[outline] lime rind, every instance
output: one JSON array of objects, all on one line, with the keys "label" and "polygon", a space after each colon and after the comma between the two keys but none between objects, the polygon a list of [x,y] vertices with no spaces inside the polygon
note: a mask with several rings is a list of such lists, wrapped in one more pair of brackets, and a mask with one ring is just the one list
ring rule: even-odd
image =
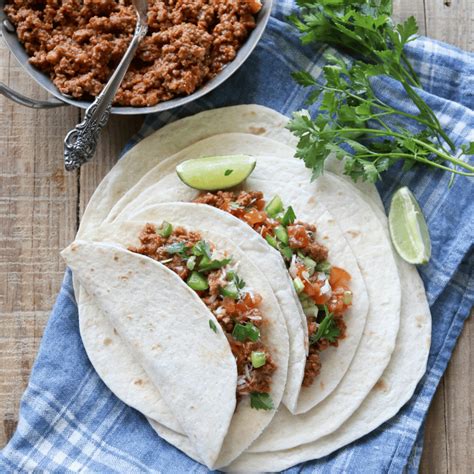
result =
[{"label": "lime rind", "polygon": [[256,165],[256,158],[248,155],[227,155],[225,156],[216,156],[196,158],[184,161],[176,167],[176,171],[180,179],[187,185],[195,189],[203,191],[211,191],[227,189],[237,186],[245,180],[252,172]]},{"label": "lime rind", "polygon": [[413,264],[427,264],[431,255],[431,244],[428,227],[419,205],[415,198],[408,188],[404,187],[398,190],[393,196],[389,214],[389,226],[392,242],[398,254],[407,262]]}]

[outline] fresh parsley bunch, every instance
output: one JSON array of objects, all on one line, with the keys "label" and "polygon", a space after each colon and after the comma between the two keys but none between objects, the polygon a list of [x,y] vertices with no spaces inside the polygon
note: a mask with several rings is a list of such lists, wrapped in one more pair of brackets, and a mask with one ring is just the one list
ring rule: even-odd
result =
[{"label": "fresh parsley bunch", "polygon": [[[320,100],[320,113],[313,120],[307,110],[295,113],[288,127],[299,139],[296,156],[304,160],[307,167],[313,169],[313,179],[323,172],[326,158],[333,153],[340,159],[345,158],[345,173],[355,180],[361,179],[376,182],[380,177],[380,173],[396,162],[404,160],[404,170],[420,163],[461,175],[474,176],[474,168],[460,157],[474,154],[474,143],[464,144],[459,152],[440,124],[435,114],[419,95],[415,88],[421,87],[417,76],[403,50],[404,46],[413,39],[418,30],[415,19],[411,17],[401,24],[395,25],[390,17],[392,8],[390,0],[297,0],[302,9],[300,16],[293,15],[290,19],[302,34],[301,41],[305,44],[316,40],[347,51],[356,58],[351,65],[333,54],[326,54],[327,64],[323,69],[323,81],[317,81],[308,72],[297,72],[293,76],[298,83],[312,89],[308,97],[308,106]],[[418,114],[410,114],[386,104],[376,96],[370,78],[380,75],[386,75],[400,82],[408,96],[418,109]],[[410,119],[419,131],[415,132],[408,130],[400,121],[401,116]]]}]

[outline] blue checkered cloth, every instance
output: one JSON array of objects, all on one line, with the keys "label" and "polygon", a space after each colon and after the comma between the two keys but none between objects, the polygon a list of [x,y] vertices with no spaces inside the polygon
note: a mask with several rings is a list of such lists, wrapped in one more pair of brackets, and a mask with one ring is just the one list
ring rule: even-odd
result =
[{"label": "blue checkered cloth", "polygon": [[[0,454],[0,472],[46,471],[67,472],[80,470],[94,472],[155,472],[174,473],[207,472],[206,468],[190,459],[158,437],[142,415],[116,398],[97,376],[86,355],[79,334],[77,308],[73,292],[70,273],[66,272],[64,282],[46,329],[27,389],[21,401],[19,425],[13,438]],[[325,458],[295,467],[287,472],[359,472],[370,473],[416,471],[421,457],[423,423],[430,403],[474,300],[473,257],[473,237],[474,197],[472,180],[457,178],[452,188],[448,189],[449,175],[420,167],[405,173],[397,168],[385,173],[379,189],[385,204],[397,186],[407,185],[417,196],[430,226],[433,248],[431,263],[419,269],[426,287],[433,318],[433,336],[427,371],[413,397],[398,414],[369,435]],[[287,115],[303,106],[306,93],[289,78],[292,71],[304,69],[320,76],[325,46],[301,47],[296,32],[283,21],[292,8],[292,4],[279,1],[264,36],[255,51],[240,70],[222,86],[202,99],[176,112],[148,117],[134,143],[169,121],[210,108],[243,103],[255,103],[269,106]],[[474,139],[474,56],[453,47],[421,37],[406,49],[424,86],[423,97],[435,111],[456,144]],[[375,84],[384,100],[406,109],[412,108],[398,84],[381,77]]]}]

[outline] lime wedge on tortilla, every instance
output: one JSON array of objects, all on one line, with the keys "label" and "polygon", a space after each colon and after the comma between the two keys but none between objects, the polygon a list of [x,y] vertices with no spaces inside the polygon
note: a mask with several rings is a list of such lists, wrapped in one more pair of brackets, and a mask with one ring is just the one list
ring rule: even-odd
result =
[{"label": "lime wedge on tortilla", "polygon": [[389,213],[389,227],[392,241],[395,248],[399,255],[407,262],[413,264],[425,264],[429,261],[431,254],[431,243],[427,224],[420,207],[414,196],[407,187],[402,187],[393,195]]},{"label": "lime wedge on tortilla", "polygon": [[225,156],[214,156],[198,158],[187,160],[177,165],[176,171],[180,179],[189,186],[196,189],[210,191],[231,188],[241,183],[248,177],[255,167],[257,161],[254,157],[246,155],[227,155]]}]

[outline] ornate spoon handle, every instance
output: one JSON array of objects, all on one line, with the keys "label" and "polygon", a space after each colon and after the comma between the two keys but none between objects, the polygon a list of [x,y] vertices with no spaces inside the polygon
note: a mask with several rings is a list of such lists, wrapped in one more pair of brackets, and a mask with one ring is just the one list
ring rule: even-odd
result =
[{"label": "ornate spoon handle", "polygon": [[126,52],[115,71],[102,91],[88,108],[85,113],[84,120],[67,134],[64,141],[64,157],[65,169],[70,171],[80,167],[83,164],[87,162],[93,157],[102,128],[106,125],[117,89],[120,85],[140,42],[146,34],[147,30],[146,15],[146,2],[140,1],[133,4],[140,3],[142,8],[137,10],[137,23],[133,37],[128,47]]}]

